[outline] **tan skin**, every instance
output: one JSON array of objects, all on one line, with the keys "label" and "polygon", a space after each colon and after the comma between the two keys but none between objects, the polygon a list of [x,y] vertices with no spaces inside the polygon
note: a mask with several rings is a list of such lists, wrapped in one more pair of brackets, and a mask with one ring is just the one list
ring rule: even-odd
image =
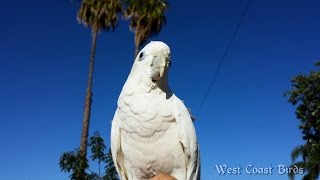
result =
[{"label": "tan skin", "polygon": [[156,176],[150,179],[151,180],[177,180],[177,179],[169,175],[164,173],[161,173]]}]

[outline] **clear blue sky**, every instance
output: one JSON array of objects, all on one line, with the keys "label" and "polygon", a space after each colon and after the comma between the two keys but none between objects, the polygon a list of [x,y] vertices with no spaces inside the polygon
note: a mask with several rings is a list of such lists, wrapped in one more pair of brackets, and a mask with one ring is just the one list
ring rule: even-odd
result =
[{"label": "clear blue sky", "polygon": [[[287,175],[249,176],[245,174],[219,176],[214,166],[218,163],[244,167],[249,164],[264,167],[290,164],[290,152],[296,146],[303,143],[294,113],[294,108],[286,100],[282,93],[290,89],[290,79],[299,73],[306,73],[314,68],[314,62],[319,59],[320,25],[319,0],[311,0],[306,2],[295,0],[270,0],[266,1],[254,0],[253,1],[227,55],[215,82],[195,123],[201,151],[202,180],[255,179],[287,179]],[[0,180],[60,180],[68,179],[68,175],[60,172],[58,162],[61,153],[79,147],[83,105],[86,85],[91,37],[90,30],[77,23],[76,14],[79,4],[67,0],[45,1],[24,1],[12,0],[2,2],[0,8],[1,25],[0,32],[0,123],[1,146],[0,151]],[[170,84],[176,95],[185,101],[185,104],[197,113],[204,94],[239,21],[248,0],[186,1],[170,1],[170,7],[166,17],[168,21],[161,34],[152,40],[164,40],[172,49],[172,63],[170,75]],[[108,147],[110,143],[109,139],[111,121],[115,110],[118,96],[130,70],[134,52],[133,41],[133,34],[129,31],[127,22],[121,22],[115,32],[101,32],[98,41],[94,79],[94,94],[90,132],[99,131],[106,140]]]}]

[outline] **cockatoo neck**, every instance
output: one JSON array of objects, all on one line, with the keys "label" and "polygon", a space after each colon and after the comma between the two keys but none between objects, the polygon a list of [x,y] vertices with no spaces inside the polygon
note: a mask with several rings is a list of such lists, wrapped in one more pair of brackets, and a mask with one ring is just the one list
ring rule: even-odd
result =
[{"label": "cockatoo neck", "polygon": [[172,93],[168,83],[168,69],[165,69],[165,70],[162,77],[159,80],[155,81],[150,77],[150,73],[148,69],[140,65],[142,64],[137,64],[135,63],[132,68],[130,74],[131,77],[134,78],[137,86],[142,89],[146,92],[154,94],[160,94],[165,93],[167,98],[170,97],[171,97]]}]

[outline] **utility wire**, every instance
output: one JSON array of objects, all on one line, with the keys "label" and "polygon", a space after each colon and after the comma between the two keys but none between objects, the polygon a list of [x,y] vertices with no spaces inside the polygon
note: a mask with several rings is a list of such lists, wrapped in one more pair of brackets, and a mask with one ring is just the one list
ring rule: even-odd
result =
[{"label": "utility wire", "polygon": [[196,117],[199,117],[201,111],[204,105],[205,101],[210,93],[211,90],[214,84],[218,74],[221,68],[226,56],[227,55],[230,48],[237,33],[241,25],[248,10],[252,0],[248,0],[248,1],[245,8],[243,12],[240,20],[233,34],[231,39],[228,44],[226,49],[218,65],[218,67],[214,73],[211,80],[209,85],[206,91],[202,100],[197,114]]}]

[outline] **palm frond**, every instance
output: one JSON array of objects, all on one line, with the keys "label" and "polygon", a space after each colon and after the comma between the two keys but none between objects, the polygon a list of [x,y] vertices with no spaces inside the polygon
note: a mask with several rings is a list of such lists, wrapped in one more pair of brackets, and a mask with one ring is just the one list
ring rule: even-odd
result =
[{"label": "palm frond", "polygon": [[[297,162],[291,165],[290,164],[290,168],[300,168],[305,169],[306,167],[306,166],[305,162],[299,161],[301,162]],[[290,180],[294,180],[295,179],[295,175],[296,175],[293,171],[289,171],[288,176]]]},{"label": "palm frond", "polygon": [[304,156],[305,152],[305,146],[303,145],[299,146],[298,146],[293,149],[291,153],[291,158],[292,162],[295,162],[298,157],[300,156]]},{"label": "palm frond", "polygon": [[168,2],[165,0],[138,0],[140,1],[132,0],[124,0],[126,8],[124,15],[125,19],[130,19],[130,30],[135,32],[135,40],[137,45],[141,45],[146,42],[149,37],[157,35],[161,31],[162,27],[166,24],[166,20],[165,13],[168,8]]},{"label": "palm frond", "polygon": [[91,26],[98,25],[99,29],[110,30],[114,30],[117,24],[118,20],[118,16],[122,11],[122,5],[120,1],[121,0],[83,0],[83,1],[79,10],[77,14],[77,18],[78,22],[83,24],[86,26]]}]

